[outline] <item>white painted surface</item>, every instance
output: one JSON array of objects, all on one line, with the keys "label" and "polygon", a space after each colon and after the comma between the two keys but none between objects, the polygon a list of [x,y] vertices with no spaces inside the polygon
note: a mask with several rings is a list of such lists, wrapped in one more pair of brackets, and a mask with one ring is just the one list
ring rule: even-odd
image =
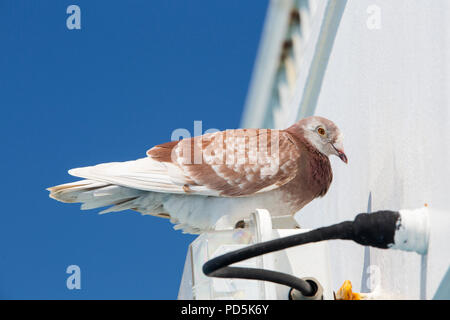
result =
[{"label": "white painted surface", "polygon": [[[315,201],[303,209],[297,217],[302,226],[311,228],[351,219],[358,213],[366,211],[370,191],[372,195],[372,210],[389,209],[395,210],[419,208],[428,203],[430,210],[431,236],[428,257],[424,258],[416,254],[390,250],[370,249],[370,264],[375,266],[372,279],[378,278],[384,292],[395,298],[432,298],[450,263],[450,116],[449,112],[450,84],[449,48],[450,40],[450,2],[445,0],[426,1],[410,0],[383,1],[349,0],[340,25],[324,79],[315,114],[324,116],[336,122],[345,135],[344,146],[350,162],[347,166],[338,159],[332,159],[334,182],[325,198]],[[335,289],[346,279],[350,279],[355,288],[360,288],[366,277],[363,273],[364,248],[351,243],[332,242],[332,272]],[[380,29],[369,29],[366,24],[370,16],[366,10],[375,4],[380,10]]]},{"label": "white painted surface", "polygon": [[[427,256],[395,250],[368,249],[346,241],[332,241],[330,259],[334,291],[347,279],[351,280],[355,289],[363,288],[376,289],[387,298],[432,298],[450,265],[450,41],[450,0],[348,0],[339,26],[320,90],[317,106],[311,105],[299,111],[307,81],[297,81],[292,100],[282,111],[286,116],[274,116],[279,110],[270,105],[270,100],[250,109],[251,103],[247,103],[247,113],[241,126],[260,127],[272,123],[273,127],[284,128],[296,121],[293,115],[321,115],[335,121],[345,134],[344,146],[350,162],[346,165],[336,158],[331,159],[335,179],[327,195],[305,207],[296,217],[302,227],[313,228],[353,219],[357,213],[385,209],[397,210],[422,208],[427,202],[430,215],[430,247]],[[328,0],[315,0],[319,9],[324,8]],[[312,34],[320,22],[312,21]],[[259,64],[254,68],[264,70],[266,66]],[[303,53],[306,57],[311,48],[307,47]],[[255,69],[254,76],[262,73]],[[369,205],[369,193],[373,199]]]},{"label": "white painted surface", "polygon": [[[295,234],[310,231],[306,229],[273,229],[273,220],[268,210],[257,210],[248,221],[248,227],[244,229],[224,230],[203,233],[191,243],[188,251],[179,292],[178,299],[208,299],[239,299],[260,300],[270,299],[287,300],[290,288],[286,286],[267,282],[251,280],[212,278],[205,276],[202,270],[204,263],[215,257],[247,246],[252,244],[288,236]],[[242,261],[232,265],[253,268],[262,268],[268,270],[274,270],[300,277],[313,277],[319,280],[323,288],[324,299],[333,299],[333,289],[331,283],[328,242],[318,242],[278,251]]]},{"label": "white painted surface", "polygon": [[[299,87],[308,87],[306,98],[315,100],[316,94],[309,84],[321,79],[322,69],[318,60],[327,58],[329,49],[325,40],[334,38],[335,30],[334,15],[339,17],[346,0],[319,1],[315,0],[271,0],[255,65],[242,119],[242,126],[247,127],[262,127],[273,126],[292,118],[290,107],[295,97],[299,95]],[[301,23],[293,22],[291,15],[294,11],[299,13]],[[292,41],[292,49],[282,49],[287,40]],[[280,59],[284,51],[286,58]]]},{"label": "white painted surface", "polygon": [[[254,71],[251,82],[251,88],[248,93],[246,103],[248,106],[244,112],[243,117],[244,121],[252,127],[256,127],[265,121],[265,116],[276,76],[283,42],[288,29],[289,17],[289,13],[294,4],[294,0],[271,0],[269,6],[266,18],[258,55],[256,59]],[[260,108],[264,110],[263,112],[254,112]]]},{"label": "white painted surface", "polygon": [[395,232],[394,241],[390,248],[399,250],[416,252],[422,255],[428,254],[430,228],[429,219],[429,212],[426,206],[422,208],[411,210],[400,210]]}]

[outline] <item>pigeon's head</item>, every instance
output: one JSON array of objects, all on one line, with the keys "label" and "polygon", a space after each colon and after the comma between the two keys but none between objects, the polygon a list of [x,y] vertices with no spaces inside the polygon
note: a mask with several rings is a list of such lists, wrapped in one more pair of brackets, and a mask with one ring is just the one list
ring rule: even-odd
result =
[{"label": "pigeon's head", "polygon": [[317,116],[312,116],[301,120],[294,125],[299,127],[302,129],[304,136],[308,142],[318,149],[321,153],[327,156],[334,155],[340,158],[340,159],[347,164],[348,160],[344,152],[343,143],[343,135],[335,124],[331,121],[325,118]]}]

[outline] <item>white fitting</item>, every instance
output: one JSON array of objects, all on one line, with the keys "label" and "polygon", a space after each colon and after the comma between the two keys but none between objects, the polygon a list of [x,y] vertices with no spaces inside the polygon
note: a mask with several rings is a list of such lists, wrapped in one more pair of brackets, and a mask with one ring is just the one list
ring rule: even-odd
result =
[{"label": "white fitting", "polygon": [[397,222],[397,228],[394,237],[394,244],[390,245],[391,248],[407,251],[414,251],[423,255],[427,253],[429,240],[430,229],[428,207],[423,207],[423,208],[411,210],[400,210],[399,212],[400,216]]}]

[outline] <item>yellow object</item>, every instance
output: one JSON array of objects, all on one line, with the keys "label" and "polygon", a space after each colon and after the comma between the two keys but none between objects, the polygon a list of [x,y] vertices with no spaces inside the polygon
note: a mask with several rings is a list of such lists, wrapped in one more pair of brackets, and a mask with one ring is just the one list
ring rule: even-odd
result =
[{"label": "yellow object", "polygon": [[335,297],[336,300],[361,300],[361,294],[352,292],[352,285],[350,281],[346,280],[336,294]]}]

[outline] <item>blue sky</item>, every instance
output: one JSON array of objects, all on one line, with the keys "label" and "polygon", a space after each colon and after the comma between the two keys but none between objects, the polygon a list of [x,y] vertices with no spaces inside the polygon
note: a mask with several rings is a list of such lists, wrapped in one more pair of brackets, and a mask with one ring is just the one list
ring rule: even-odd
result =
[{"label": "blue sky", "polygon": [[[70,168],[106,162],[131,160],[145,156],[145,151],[152,146],[170,140],[173,129],[186,128],[192,132],[194,119],[203,121],[203,129],[214,128],[225,129],[238,127],[256,54],[268,1],[213,0],[179,1],[170,0],[82,1],[43,0],[39,1],[3,0],[0,4],[0,103],[2,114],[0,125],[2,151],[0,160],[2,169],[0,228],[0,299],[176,299],[188,244],[196,238],[174,230],[167,220],[141,215],[130,211],[99,216],[98,210],[80,211],[78,204],[63,204],[48,198],[47,187],[76,180],[66,173]],[[76,3],[81,9],[81,30],[69,30],[66,26],[66,7]],[[81,270],[81,290],[68,290],[66,286],[66,267],[77,264]]]}]

